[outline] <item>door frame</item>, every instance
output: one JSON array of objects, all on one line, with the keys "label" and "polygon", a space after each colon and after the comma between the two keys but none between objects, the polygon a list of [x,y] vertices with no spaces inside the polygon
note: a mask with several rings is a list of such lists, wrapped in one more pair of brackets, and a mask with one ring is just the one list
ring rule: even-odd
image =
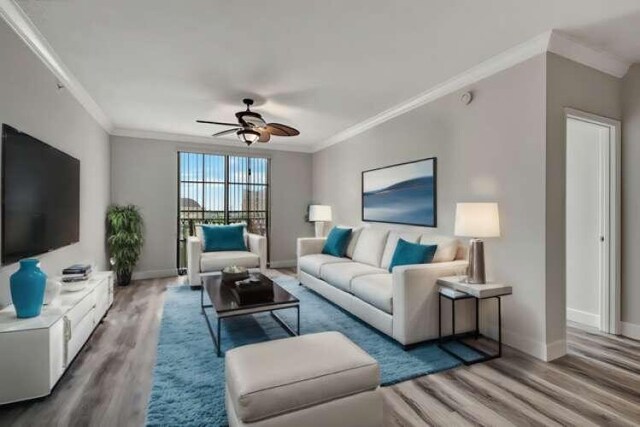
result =
[{"label": "door frame", "polygon": [[601,237],[604,248],[601,252],[601,261],[604,271],[600,281],[601,285],[600,306],[600,330],[607,333],[620,334],[620,300],[621,278],[621,161],[621,121],[570,108],[565,108],[565,130],[568,119],[573,119],[609,128],[609,142],[608,151],[600,156],[609,175],[609,185],[602,186],[600,190],[601,197],[608,201],[609,208],[605,214],[606,221],[601,229]]}]

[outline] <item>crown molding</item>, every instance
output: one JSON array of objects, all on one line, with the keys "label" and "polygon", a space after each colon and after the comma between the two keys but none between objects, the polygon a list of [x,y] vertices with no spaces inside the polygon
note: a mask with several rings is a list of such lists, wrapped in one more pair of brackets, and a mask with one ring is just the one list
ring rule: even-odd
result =
[{"label": "crown molding", "polygon": [[111,121],[101,108],[93,99],[76,78],[63,63],[44,37],[26,14],[14,0],[0,0],[0,15],[5,21],[57,78],[60,84],[66,88],[99,124],[108,133],[114,128]]},{"label": "crown molding", "polygon": [[[214,138],[207,136],[188,135],[138,129],[115,128],[111,132],[111,136],[116,136],[141,139],[160,140],[164,141],[203,144],[211,146],[218,146],[231,147],[236,149],[247,147],[238,140],[230,138]],[[309,153],[313,152],[313,146],[292,142],[272,141],[266,144],[258,143],[251,146],[261,150],[270,150]]]},{"label": "crown molding", "polygon": [[619,78],[625,75],[631,63],[604,51],[592,48],[576,41],[555,29],[541,34],[525,42],[507,50],[428,90],[410,99],[342,131],[314,146],[314,152],[318,151],[340,142],[351,138],[398,116],[477,82],[499,72],[510,68],[535,56],[548,52],[552,52],[566,58]]},{"label": "crown molding", "polygon": [[[355,136],[405,113],[516,65],[542,53],[551,52],[571,60],[619,78],[624,76],[632,63],[602,50],[593,48],[575,40],[563,33],[553,30],[541,34],[525,42],[507,50],[473,67],[462,73],[376,115],[346,129],[315,145],[304,145],[279,142],[272,142],[263,147],[268,149],[301,152],[315,152]],[[211,137],[176,134],[155,131],[115,128],[111,120],[64,64],[30,19],[14,0],[0,0],[0,15],[8,24],[87,111],[108,133],[118,136],[207,144],[212,145]],[[230,146],[237,147],[236,141],[217,139],[215,145]]]},{"label": "crown molding", "polygon": [[588,46],[559,31],[553,29],[549,42],[548,51],[564,57],[573,61],[590,67],[618,78],[623,78],[631,65],[631,61],[616,56],[608,52]]},{"label": "crown molding", "polygon": [[552,32],[546,32],[528,41],[511,48],[487,60],[448,80],[429,89],[414,97],[353,126],[346,129],[315,146],[313,151],[318,151],[366,131],[396,117],[472,84],[499,72],[512,67],[528,59],[545,52]]}]

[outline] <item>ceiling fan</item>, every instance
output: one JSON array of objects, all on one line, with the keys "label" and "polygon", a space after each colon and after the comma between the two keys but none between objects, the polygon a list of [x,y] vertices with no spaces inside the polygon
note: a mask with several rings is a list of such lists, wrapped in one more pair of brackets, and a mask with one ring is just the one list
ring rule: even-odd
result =
[{"label": "ceiling fan", "polygon": [[201,120],[197,120],[198,123],[212,124],[224,126],[232,126],[233,128],[216,133],[211,136],[215,137],[219,137],[234,133],[237,135],[240,140],[249,146],[255,142],[265,143],[270,141],[271,136],[296,136],[300,134],[298,130],[289,126],[277,123],[267,123],[260,114],[249,110],[254,103],[253,99],[246,98],[242,101],[246,106],[246,110],[238,112],[235,115],[238,121],[238,124],[230,123]]}]

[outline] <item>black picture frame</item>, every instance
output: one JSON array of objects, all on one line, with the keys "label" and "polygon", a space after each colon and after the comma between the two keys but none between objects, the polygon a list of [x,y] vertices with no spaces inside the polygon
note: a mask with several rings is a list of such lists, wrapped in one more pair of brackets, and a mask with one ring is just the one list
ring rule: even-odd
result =
[{"label": "black picture frame", "polygon": [[[438,208],[438,193],[437,189],[438,185],[437,172],[437,157],[429,157],[416,160],[400,163],[367,170],[361,172],[361,221],[367,222],[397,224],[417,226],[431,228],[437,228]],[[365,203],[364,199],[365,195],[364,187],[365,181],[365,174],[386,169],[392,168],[425,161],[431,161],[433,169],[433,224],[406,222],[374,220],[365,218]]]}]

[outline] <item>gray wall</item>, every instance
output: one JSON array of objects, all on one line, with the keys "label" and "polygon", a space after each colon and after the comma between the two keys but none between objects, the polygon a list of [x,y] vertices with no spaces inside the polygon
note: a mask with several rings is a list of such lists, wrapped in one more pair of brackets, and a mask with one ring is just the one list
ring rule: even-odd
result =
[{"label": "gray wall", "polygon": [[[104,217],[109,200],[109,148],[108,135],[67,91],[56,89],[56,78],[5,23],[0,20],[0,50],[2,57],[0,64],[0,122],[8,124],[41,140],[79,159],[81,163],[80,214],[80,242],[39,256],[44,271],[49,275],[59,274],[62,268],[76,262],[93,261],[103,270],[107,265],[104,245],[105,228]],[[18,267],[17,263],[0,269],[0,306],[10,303],[9,277]]]},{"label": "gray wall", "polygon": [[623,110],[622,153],[623,181],[622,186],[623,199],[622,214],[623,240],[622,277],[622,299],[621,303],[622,321],[637,325],[636,329],[640,334],[640,193],[639,189],[640,181],[640,169],[637,164],[640,160],[640,64],[634,64],[623,80],[622,93]]},{"label": "gray wall", "polygon": [[621,81],[617,78],[551,53],[547,53],[547,120],[546,193],[546,218],[547,222],[546,233],[546,329],[548,345],[563,346],[566,332],[565,242],[565,195],[566,143],[565,106],[606,117],[617,119],[621,118],[621,102],[620,97]]},{"label": "gray wall", "polygon": [[470,86],[476,98],[468,107],[459,102],[460,93],[451,94],[407,113],[344,142],[334,145],[314,154],[313,161],[313,201],[333,205],[336,223],[353,224],[360,222],[361,197],[360,190],[361,171],[369,169],[432,156],[438,157],[438,228],[432,232],[453,235],[455,203],[463,201],[497,201],[500,208],[502,238],[486,240],[488,276],[513,285],[515,294],[504,303],[504,321],[505,343],[544,358],[545,344],[545,108],[545,55],[541,55]]},{"label": "gray wall", "polygon": [[[177,152],[184,151],[222,153],[233,153],[228,147],[157,140],[111,136],[111,195],[113,203],[132,203],[140,206],[145,223],[146,242],[136,271],[154,275],[172,274],[176,267],[176,251],[177,175]],[[271,262],[293,262],[295,258],[295,242],[297,237],[313,235],[312,226],[303,219],[310,200],[311,190],[311,154],[277,151],[265,151],[252,148],[250,153],[267,155],[271,160]],[[235,154],[246,155],[246,149],[239,149]]]}]

